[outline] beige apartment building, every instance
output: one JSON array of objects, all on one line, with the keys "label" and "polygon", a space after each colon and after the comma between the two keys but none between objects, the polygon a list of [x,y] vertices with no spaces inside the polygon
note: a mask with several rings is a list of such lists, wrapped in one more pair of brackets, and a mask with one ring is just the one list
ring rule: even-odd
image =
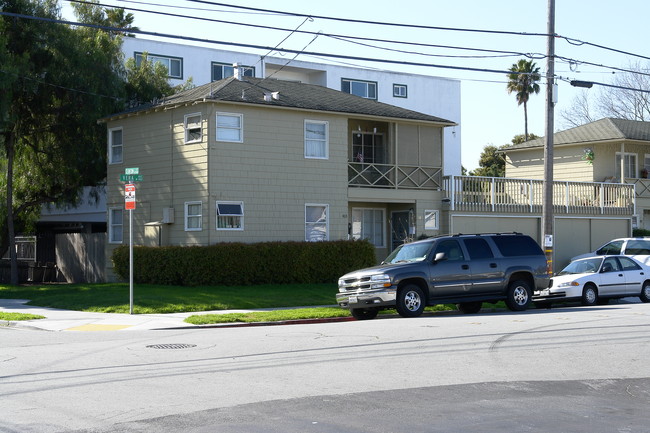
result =
[{"label": "beige apartment building", "polygon": [[407,237],[439,234],[441,205],[443,201],[443,128],[454,125],[451,121],[366,99],[320,86],[287,81],[236,76],[198,87],[162,100],[102,119],[108,130],[107,208],[108,212],[107,269],[110,278],[110,255],[115,246],[128,242],[128,213],[125,209],[124,182],[120,180],[127,168],[137,168],[142,181],[135,181],[137,208],[133,212],[134,245],[208,245],[220,242],[307,241],[368,238],[376,246],[378,259],[385,257],[392,248]]}]

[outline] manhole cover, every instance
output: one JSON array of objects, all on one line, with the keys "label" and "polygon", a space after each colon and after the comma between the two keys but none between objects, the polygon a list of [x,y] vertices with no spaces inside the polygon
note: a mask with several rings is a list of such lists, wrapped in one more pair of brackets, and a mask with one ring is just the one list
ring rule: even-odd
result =
[{"label": "manhole cover", "polygon": [[150,345],[146,346],[147,348],[158,349],[183,349],[196,347],[196,345],[194,344],[156,344],[154,345]]}]

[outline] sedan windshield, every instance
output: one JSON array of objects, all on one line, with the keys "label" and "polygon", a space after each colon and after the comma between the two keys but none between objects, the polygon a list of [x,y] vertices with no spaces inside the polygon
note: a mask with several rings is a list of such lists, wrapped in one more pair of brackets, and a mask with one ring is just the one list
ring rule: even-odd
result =
[{"label": "sedan windshield", "polygon": [[583,260],[578,260],[571,263],[562,270],[558,275],[581,274],[584,273],[594,273],[598,271],[602,262],[603,258],[601,257],[596,257]]},{"label": "sedan windshield", "polygon": [[423,242],[425,243],[404,244],[397,248],[385,259],[383,263],[399,263],[421,261],[425,259],[427,254],[431,247],[432,243],[430,242]]}]

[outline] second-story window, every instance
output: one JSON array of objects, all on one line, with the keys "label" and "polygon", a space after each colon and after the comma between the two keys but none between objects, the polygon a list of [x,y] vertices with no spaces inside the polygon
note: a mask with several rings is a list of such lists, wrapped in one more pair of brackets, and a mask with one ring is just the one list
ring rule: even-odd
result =
[{"label": "second-story window", "polygon": [[189,143],[200,142],[202,138],[202,127],[201,123],[202,117],[200,113],[190,114],[184,116],[185,143]]},{"label": "second-story window", "polygon": [[358,80],[348,79],[342,79],[341,91],[347,93],[353,94],[367,99],[377,99],[377,83],[375,82]]},{"label": "second-story window", "polygon": [[[234,76],[234,68],[232,64],[220,63],[216,62],[212,62],[211,67],[212,71],[211,72],[212,81],[215,81]],[[255,77],[255,68],[251,66],[245,66],[241,65],[239,66],[242,70],[242,76],[246,76]]]},{"label": "second-story window", "polygon": [[236,113],[217,113],[216,118],[216,141],[237,142],[243,142],[243,115]]},{"label": "second-story window", "polygon": [[402,84],[393,84],[393,95],[394,97],[407,98],[407,86]]},{"label": "second-story window", "polygon": [[[166,67],[168,74],[168,78],[182,79],[183,75],[183,60],[182,58],[166,56],[159,55],[147,54],[147,59],[151,62],[155,63],[159,63]],[[140,66],[144,55],[143,53],[135,53],[136,66]]]},{"label": "second-story window", "polygon": [[108,158],[110,164],[117,164],[123,162],[123,132],[122,128],[114,128],[109,130],[109,135]]},{"label": "second-story window", "polygon": [[[626,153],[623,155],[624,161],[623,159],[624,172],[623,177],[630,178],[637,178],[637,155],[634,153]],[[616,162],[616,177],[621,180],[621,153],[617,151],[615,160]]]},{"label": "second-story window", "polygon": [[328,122],[322,121],[305,120],[304,125],[304,134],[305,158],[324,159],[328,159]]},{"label": "second-story window", "polygon": [[388,163],[388,158],[387,151],[384,145],[383,135],[375,133],[358,131],[353,133],[352,144],[353,160],[356,162],[370,164],[383,164]]}]

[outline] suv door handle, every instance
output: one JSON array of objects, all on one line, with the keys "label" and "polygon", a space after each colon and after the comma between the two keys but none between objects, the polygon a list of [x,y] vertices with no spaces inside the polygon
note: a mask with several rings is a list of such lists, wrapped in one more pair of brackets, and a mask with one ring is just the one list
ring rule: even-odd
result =
[{"label": "suv door handle", "polygon": [[460,267],[465,270],[469,269],[469,266],[466,264],[464,264]]},{"label": "suv door handle", "polygon": [[492,268],[496,268],[497,266],[497,264],[495,263],[490,263],[489,267],[490,266]]}]

